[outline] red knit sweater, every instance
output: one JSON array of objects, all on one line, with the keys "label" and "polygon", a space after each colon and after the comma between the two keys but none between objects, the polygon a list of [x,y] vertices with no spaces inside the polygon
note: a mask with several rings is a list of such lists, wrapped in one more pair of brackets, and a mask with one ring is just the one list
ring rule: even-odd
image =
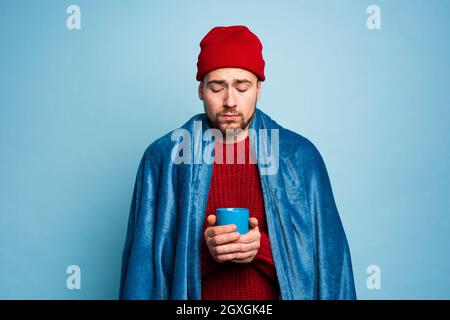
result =
[{"label": "red knit sweater", "polygon": [[[233,144],[234,150],[234,164],[226,164],[226,144],[220,144],[216,142],[215,151],[215,159],[207,204],[203,232],[207,226],[206,219],[208,215],[215,214],[216,208],[223,207],[242,207],[249,208],[250,216],[258,219],[261,236],[261,242],[259,251],[253,261],[249,263],[237,263],[231,262],[217,263],[211,255],[202,236],[201,266],[202,286],[202,299],[209,300],[226,300],[230,299],[243,300],[275,300],[279,298],[279,289],[268,234],[266,222],[263,197],[257,165],[249,163],[249,137],[244,140]],[[237,163],[237,148],[245,144],[245,164]],[[218,155],[223,152],[223,164],[218,164]]]}]

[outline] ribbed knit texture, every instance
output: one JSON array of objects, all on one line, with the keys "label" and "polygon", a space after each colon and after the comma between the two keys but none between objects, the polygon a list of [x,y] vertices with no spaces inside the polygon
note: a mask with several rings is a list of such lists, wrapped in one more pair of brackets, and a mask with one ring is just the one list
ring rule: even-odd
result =
[{"label": "ribbed knit texture", "polygon": [[[249,209],[250,217],[257,217],[259,224],[259,230],[261,234],[261,245],[257,255],[251,263],[237,263],[231,262],[217,263],[211,255],[202,236],[201,266],[202,276],[202,299],[209,300],[226,300],[230,299],[243,300],[275,300],[279,298],[279,289],[268,236],[265,214],[263,197],[257,165],[249,163],[249,137],[240,142],[232,144],[234,151],[234,164],[226,164],[226,144],[215,143],[215,159],[207,205],[203,230],[207,228],[206,218],[211,214],[216,215],[216,208],[227,207],[240,207]],[[245,145],[245,164],[237,163],[238,156],[237,150]],[[220,153],[223,153],[223,163],[219,165]]]}]

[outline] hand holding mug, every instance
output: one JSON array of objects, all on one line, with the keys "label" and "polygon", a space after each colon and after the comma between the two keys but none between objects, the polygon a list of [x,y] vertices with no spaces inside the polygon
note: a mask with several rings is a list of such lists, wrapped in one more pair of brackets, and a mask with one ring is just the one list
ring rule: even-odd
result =
[{"label": "hand holding mug", "polygon": [[234,224],[216,226],[217,219],[215,215],[209,215],[207,219],[208,226],[205,231],[204,234],[206,244],[211,254],[216,261],[220,263],[228,261],[239,263],[248,263],[252,261],[256,255],[259,249],[261,236],[258,227],[258,220],[255,218],[250,218],[249,221],[250,228],[248,232],[242,235],[236,231],[238,227]]}]

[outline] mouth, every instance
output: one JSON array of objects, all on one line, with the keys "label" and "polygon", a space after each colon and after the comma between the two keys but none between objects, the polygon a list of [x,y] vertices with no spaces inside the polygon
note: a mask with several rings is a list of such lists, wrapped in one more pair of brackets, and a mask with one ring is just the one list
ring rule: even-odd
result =
[{"label": "mouth", "polygon": [[221,117],[226,120],[234,120],[238,118],[240,116],[236,114],[224,114],[219,117]]}]

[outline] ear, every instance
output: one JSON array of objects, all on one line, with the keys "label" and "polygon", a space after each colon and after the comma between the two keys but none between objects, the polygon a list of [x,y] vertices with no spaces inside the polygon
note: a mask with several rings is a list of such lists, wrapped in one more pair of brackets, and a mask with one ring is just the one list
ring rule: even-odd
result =
[{"label": "ear", "polygon": [[257,85],[257,99],[260,99],[261,95],[261,83],[263,82],[258,80]]},{"label": "ear", "polygon": [[201,81],[203,80],[199,81],[199,85],[198,90],[199,99],[203,101],[203,81]]}]

